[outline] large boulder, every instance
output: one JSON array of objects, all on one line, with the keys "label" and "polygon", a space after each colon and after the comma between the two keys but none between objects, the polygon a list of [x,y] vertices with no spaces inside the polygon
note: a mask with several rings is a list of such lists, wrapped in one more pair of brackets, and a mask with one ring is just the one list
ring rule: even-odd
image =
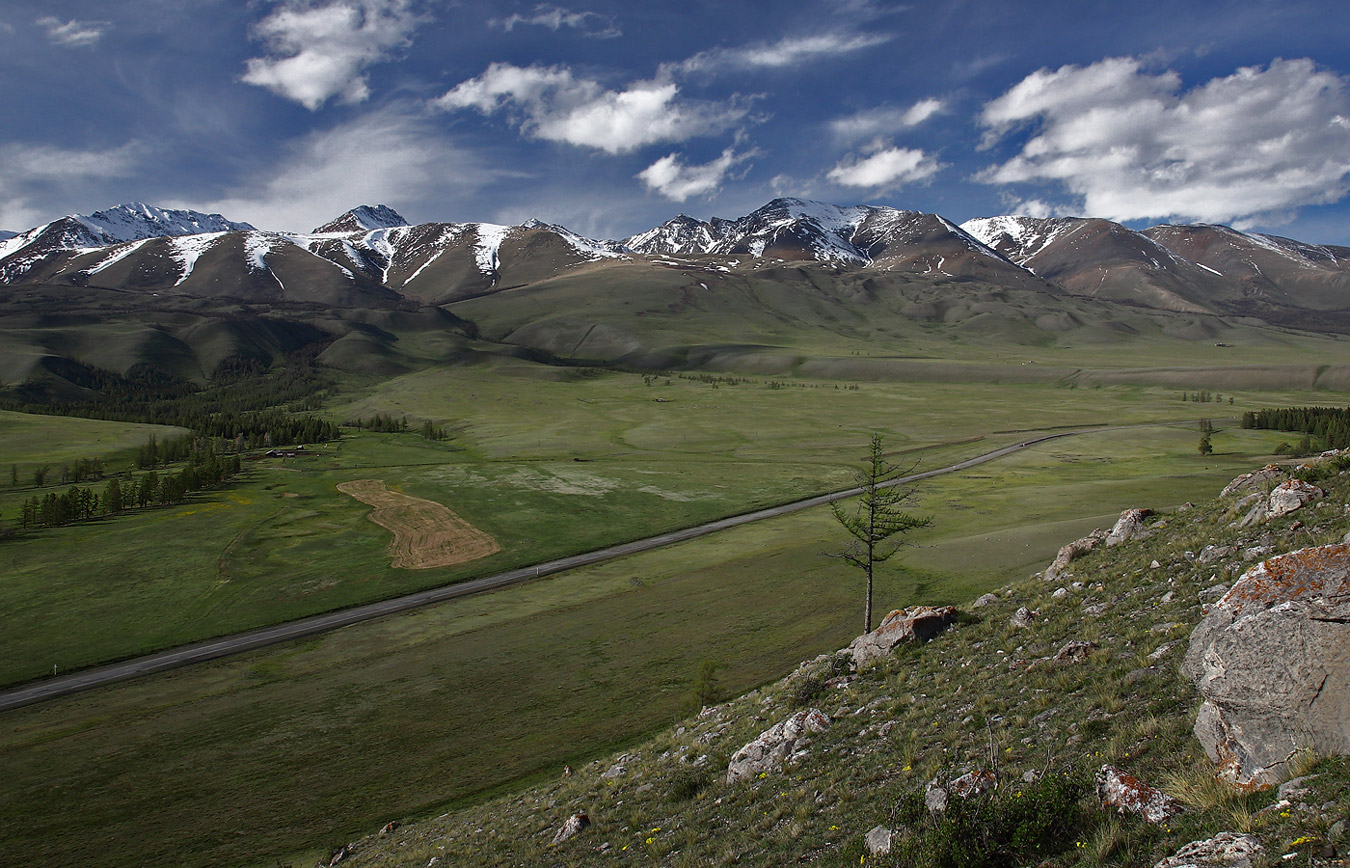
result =
[{"label": "large boulder", "polygon": [[1193,728],[1210,758],[1220,765],[1220,775],[1241,789],[1264,788],[1286,777],[1286,761],[1300,749],[1310,749],[1321,755],[1350,755],[1350,545],[1341,544],[1311,548],[1268,559],[1247,570],[1209,612],[1193,632],[1182,671],[1195,682],[1205,700]]},{"label": "large boulder", "polygon": [[1268,517],[1278,517],[1297,510],[1310,501],[1324,496],[1324,492],[1318,487],[1299,479],[1290,479],[1280,484],[1273,489],[1269,497],[1268,512]]},{"label": "large boulder", "polygon": [[1054,560],[1044,573],[1045,581],[1053,581],[1060,577],[1067,569],[1068,565],[1074,560],[1089,552],[1106,539],[1107,533],[1101,529],[1097,529],[1087,536],[1071,542],[1060,548]]},{"label": "large boulder", "polygon": [[1134,508],[1123,511],[1111,531],[1107,534],[1105,542],[1108,547],[1119,545],[1132,539],[1141,539],[1150,535],[1144,521],[1153,511],[1145,508]]},{"label": "large boulder", "polygon": [[1282,478],[1286,475],[1285,469],[1278,465],[1270,464],[1257,471],[1244,474],[1231,481],[1220,493],[1221,497],[1235,494],[1248,489],[1260,489],[1265,483]]},{"label": "large boulder", "polygon": [[804,755],[811,735],[825,732],[831,725],[831,719],[818,709],[813,708],[797,713],[760,734],[756,739],[743,746],[730,759],[727,774],[727,783],[756,778],[760,774],[779,770],[787,759]]},{"label": "large boulder", "polygon": [[904,643],[926,642],[943,631],[956,620],[957,610],[951,606],[936,607],[928,606],[918,606],[907,609],[894,610],[887,615],[876,630],[857,637],[847,646],[855,665],[860,667],[867,663],[891,654],[896,647]]}]

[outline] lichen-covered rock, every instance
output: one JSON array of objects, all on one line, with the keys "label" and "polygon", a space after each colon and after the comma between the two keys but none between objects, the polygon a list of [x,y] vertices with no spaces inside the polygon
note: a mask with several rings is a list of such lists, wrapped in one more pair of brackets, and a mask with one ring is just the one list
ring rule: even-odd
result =
[{"label": "lichen-covered rock", "polygon": [[965,774],[951,781],[948,789],[952,795],[962,798],[970,798],[992,790],[997,785],[997,777],[992,771],[980,769]]},{"label": "lichen-covered rock", "polygon": [[1010,617],[1009,622],[1013,627],[1020,629],[1026,628],[1032,624],[1037,615],[1025,607],[1019,607],[1014,614]]},{"label": "lichen-covered rock", "polygon": [[1055,558],[1045,572],[1043,577],[1047,581],[1054,581],[1062,575],[1071,562],[1089,552],[1106,539],[1107,533],[1099,528],[1091,534],[1067,544],[1060,548]]},{"label": "lichen-covered rock", "polygon": [[1114,807],[1121,813],[1129,812],[1140,816],[1148,822],[1155,825],[1167,822],[1179,813],[1181,808],[1171,797],[1134,776],[1108,765],[1103,765],[1099,770],[1096,779],[1097,796],[1103,807]]},{"label": "lichen-covered rock", "polygon": [[584,813],[576,813],[571,816],[558,831],[552,840],[552,845],[558,845],[575,836],[588,827],[590,823],[588,815]]},{"label": "lichen-covered rock", "polygon": [[1106,537],[1105,544],[1109,547],[1121,544],[1132,539],[1142,539],[1148,536],[1149,532],[1144,522],[1145,518],[1152,514],[1151,509],[1135,508],[1123,511],[1118,520]]},{"label": "lichen-covered rock", "polygon": [[954,623],[957,613],[954,607],[917,606],[909,609],[894,610],[887,615],[876,630],[857,637],[848,647],[855,666],[860,667],[869,662],[890,655],[899,644],[928,641]]},{"label": "lichen-covered rock", "polygon": [[1264,851],[1254,836],[1229,832],[1222,832],[1209,839],[1190,842],[1182,847],[1175,854],[1157,862],[1154,868],[1250,868],[1253,859]]},{"label": "lichen-covered rock", "polygon": [[1265,482],[1277,479],[1282,479],[1287,472],[1279,465],[1269,464],[1260,470],[1240,475],[1230,482],[1220,493],[1221,497],[1234,494],[1245,489],[1259,488]]},{"label": "lichen-covered rock", "polygon": [[825,732],[831,725],[831,719],[819,709],[813,708],[797,713],[761,733],[757,738],[740,748],[732,757],[728,765],[727,782],[732,783],[742,780],[755,778],[760,774],[779,770],[786,760],[803,752],[809,743],[811,735]]},{"label": "lichen-covered rock", "polygon": [[1350,755],[1350,544],[1311,548],[1268,559],[1247,570],[1193,631],[1182,671],[1196,683],[1204,699],[1194,730],[1211,759],[1220,765],[1221,776],[1241,789],[1264,788],[1285,777],[1284,762],[1296,751],[1307,747],[1322,755]]},{"label": "lichen-covered rock", "polygon": [[1299,479],[1290,479],[1275,487],[1270,494],[1267,510],[1268,517],[1279,517],[1299,509],[1310,501],[1324,496],[1324,492],[1318,487]]}]

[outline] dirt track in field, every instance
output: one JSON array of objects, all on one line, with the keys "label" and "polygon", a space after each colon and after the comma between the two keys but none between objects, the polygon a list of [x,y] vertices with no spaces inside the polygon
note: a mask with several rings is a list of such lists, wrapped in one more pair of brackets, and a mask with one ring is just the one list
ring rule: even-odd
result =
[{"label": "dirt track in field", "polygon": [[398,568],[424,569],[454,565],[477,559],[498,552],[501,548],[492,536],[475,528],[441,504],[389,490],[382,480],[367,479],[344,482],[337,485],[338,490],[373,507],[368,518],[393,534],[390,550],[392,557],[391,566]]}]

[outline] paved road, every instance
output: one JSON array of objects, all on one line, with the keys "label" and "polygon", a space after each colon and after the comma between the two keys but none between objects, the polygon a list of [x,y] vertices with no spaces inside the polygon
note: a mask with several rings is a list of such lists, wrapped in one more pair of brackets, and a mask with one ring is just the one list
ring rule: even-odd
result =
[{"label": "paved road", "polygon": [[[71,694],[115,682],[197,663],[325,632],[369,620],[550,575],[559,572],[665,546],[758,521],[788,514],[860,494],[861,488],[852,488],[773,507],[762,509],[692,527],[510,571],[346,609],[188,645],[47,680],[0,693],[0,712]],[[1055,439],[1117,428],[1102,427],[1057,433],[1023,441],[955,464],[893,480],[888,485],[902,485],[980,465],[1028,447]]]}]

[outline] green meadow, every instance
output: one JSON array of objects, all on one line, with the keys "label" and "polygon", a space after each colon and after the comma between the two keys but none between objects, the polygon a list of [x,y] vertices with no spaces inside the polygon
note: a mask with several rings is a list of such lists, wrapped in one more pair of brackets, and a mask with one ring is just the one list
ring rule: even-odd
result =
[{"label": "green meadow", "polygon": [[[1,681],[15,683],[63,670],[483,574],[847,486],[872,431],[882,431],[894,461],[926,470],[1059,429],[1136,425],[1050,441],[988,464],[918,484],[911,506],[934,517],[879,579],[877,607],[969,601],[988,589],[1043,568],[1058,547],[1133,506],[1164,508],[1211,496],[1231,477],[1263,462],[1288,435],[1240,430],[1228,419],[1251,407],[1334,401],[1327,393],[1237,391],[1210,405],[1181,400],[1180,389],[1136,386],[1013,385],[704,378],[549,368],[504,359],[487,364],[422,370],[382,382],[352,380],[326,412],[337,421],[388,412],[453,428],[449,442],[428,442],[415,435],[357,432],[304,458],[251,461],[241,481],[178,505],[0,541]],[[861,630],[861,581],[830,554],[843,540],[827,509],[815,509],[654,551],[276,647],[9,712],[0,719],[2,861],[36,865],[307,864],[329,847],[384,824],[442,812],[622,746],[692,711],[692,684],[704,659],[714,661],[725,697],[778,677],[801,660],[843,646]],[[500,540],[502,553],[459,567],[420,571],[389,568],[386,532],[365,518],[369,508],[335,491],[337,482],[363,477],[444,504]],[[1215,420],[1214,455],[1198,455],[1195,419]],[[125,425],[107,453],[126,455],[143,432]],[[0,489],[0,516],[32,492]],[[44,459],[31,444],[0,461]],[[97,423],[43,418],[54,429]]]}]

